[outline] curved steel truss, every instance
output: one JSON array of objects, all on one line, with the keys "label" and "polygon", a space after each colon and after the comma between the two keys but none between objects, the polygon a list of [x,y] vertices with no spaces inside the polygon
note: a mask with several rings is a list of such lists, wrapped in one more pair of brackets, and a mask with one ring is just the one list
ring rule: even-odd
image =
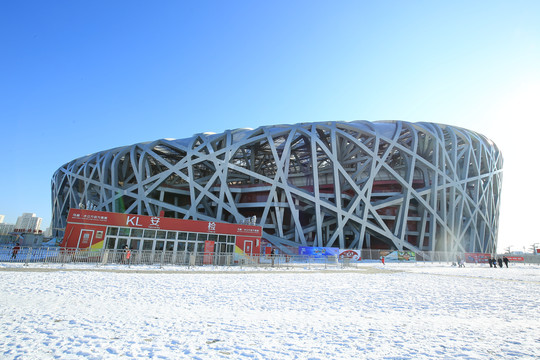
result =
[{"label": "curved steel truss", "polygon": [[83,206],[104,211],[157,215],[163,210],[166,216],[178,218],[240,222],[249,216],[262,226],[265,238],[278,246],[328,246],[357,249],[366,248],[492,252],[496,246],[502,174],[502,155],[493,143],[480,134],[460,128],[430,123],[411,123],[399,121],[369,122],[368,121],[309,123],[231,130],[220,134],[205,133],[181,140],[164,139],[100,152],[65,164],[54,174],[52,182],[53,227],[63,229],[69,208]]}]

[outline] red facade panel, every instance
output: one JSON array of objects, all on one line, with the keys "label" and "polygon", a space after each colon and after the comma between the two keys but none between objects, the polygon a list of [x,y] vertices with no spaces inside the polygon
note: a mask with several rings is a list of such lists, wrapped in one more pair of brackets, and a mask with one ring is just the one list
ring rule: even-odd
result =
[{"label": "red facade panel", "polygon": [[[224,223],[210,221],[188,220],[154,216],[136,215],[76,209],[71,209],[68,216],[64,239],[61,246],[67,248],[87,248],[100,249],[104,247],[104,243],[108,226],[146,229],[202,233],[224,235],[234,235],[236,239],[236,247],[247,254],[260,252],[260,241],[263,229],[259,226]],[[246,245],[249,251],[245,252]]]}]

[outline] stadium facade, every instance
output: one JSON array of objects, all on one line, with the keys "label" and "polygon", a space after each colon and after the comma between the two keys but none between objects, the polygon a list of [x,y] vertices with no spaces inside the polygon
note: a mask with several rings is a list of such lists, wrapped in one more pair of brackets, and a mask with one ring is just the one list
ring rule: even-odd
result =
[{"label": "stadium facade", "polygon": [[198,220],[243,223],[247,219],[263,228],[263,238],[283,250],[301,246],[336,247],[343,249],[390,249],[415,251],[478,252],[491,253],[496,250],[503,160],[497,146],[483,135],[458,127],[432,123],[413,123],[401,121],[324,122],[265,126],[254,129],[234,129],[219,134],[203,133],[184,139],[162,139],[103,151],[73,160],[56,171],[52,181],[53,228],[64,229],[70,208],[84,208],[101,211]]}]

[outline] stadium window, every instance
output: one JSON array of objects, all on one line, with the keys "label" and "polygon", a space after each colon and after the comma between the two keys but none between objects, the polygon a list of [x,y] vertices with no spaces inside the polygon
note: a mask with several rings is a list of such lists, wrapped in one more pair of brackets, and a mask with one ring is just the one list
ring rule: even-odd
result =
[{"label": "stadium window", "polygon": [[144,240],[143,245],[142,251],[143,250],[152,250],[153,244],[153,240]]},{"label": "stadium window", "polygon": [[116,238],[111,237],[107,237],[106,241],[106,245],[105,248],[110,250],[115,248]]},{"label": "stadium window", "polygon": [[216,253],[225,253],[227,250],[226,244],[224,243],[216,243],[215,250]]},{"label": "stadium window", "polygon": [[197,245],[197,253],[201,253],[204,252],[204,244],[205,246],[204,242],[198,242]]},{"label": "stadium window", "polygon": [[200,241],[204,241],[208,240],[208,234],[202,233],[198,233],[198,235],[197,240]]},{"label": "stadium window", "polygon": [[142,237],[143,234],[143,230],[141,229],[132,229],[131,232],[131,237]]},{"label": "stadium window", "polygon": [[156,234],[156,231],[154,230],[150,230],[146,229],[148,230],[144,230],[144,237],[147,238],[155,238]]},{"label": "stadium window", "polygon": [[130,248],[134,250],[139,250],[141,240],[136,239],[132,239],[130,242]]},{"label": "stadium window", "polygon": [[178,251],[182,252],[186,250],[186,242],[178,242],[177,248],[177,252]]},{"label": "stadium window", "polygon": [[125,238],[119,238],[117,242],[117,244],[116,248],[119,249],[123,249],[126,244],[127,246],[127,239]]}]

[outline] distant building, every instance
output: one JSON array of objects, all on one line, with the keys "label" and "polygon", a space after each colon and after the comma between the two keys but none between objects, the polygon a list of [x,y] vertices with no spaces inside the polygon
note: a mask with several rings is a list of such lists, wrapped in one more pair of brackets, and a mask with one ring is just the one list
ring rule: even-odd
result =
[{"label": "distant building", "polygon": [[29,233],[18,236],[15,241],[19,242],[20,245],[24,247],[40,247],[43,242],[43,236],[42,234],[34,233]]},{"label": "distant building", "polygon": [[42,218],[36,216],[36,214],[30,213],[23,213],[23,216],[18,217],[17,221],[15,225],[15,232],[34,233],[38,233],[42,231],[40,229],[42,221]]},{"label": "distant building", "polygon": [[5,215],[0,215],[0,236],[5,235],[6,235],[10,232],[13,231],[14,225],[10,224],[6,224],[4,223]]},{"label": "distant building", "polygon": [[45,236],[43,237],[52,237],[52,229],[51,227],[47,227],[43,235]]},{"label": "distant building", "polygon": [[3,223],[4,222],[0,223],[0,235],[7,235],[12,232],[14,231],[15,225],[16,224],[11,224]]}]

